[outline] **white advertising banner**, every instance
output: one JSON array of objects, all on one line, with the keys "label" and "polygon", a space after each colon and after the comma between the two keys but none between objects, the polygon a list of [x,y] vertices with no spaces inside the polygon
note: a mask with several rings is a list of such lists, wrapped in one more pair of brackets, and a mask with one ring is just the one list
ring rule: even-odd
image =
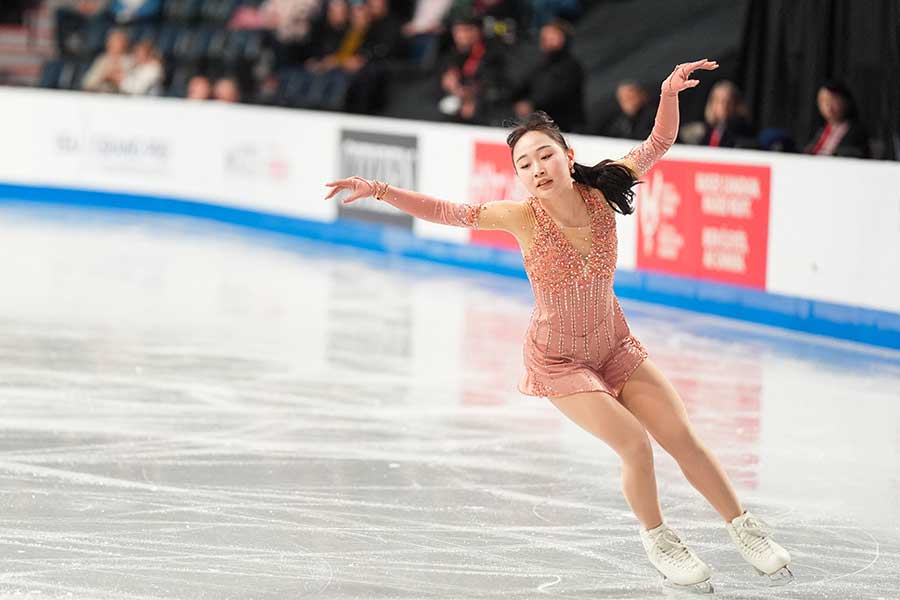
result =
[{"label": "white advertising banner", "polygon": [[[507,130],[262,107],[10,88],[0,90],[3,139],[0,149],[0,183],[28,186],[47,186],[165,197],[327,222],[337,220],[392,220],[423,238],[517,251],[514,237],[504,232],[473,231],[415,220],[410,223],[363,205],[345,212],[334,202],[323,201],[326,181],[342,176],[355,165],[384,175],[399,168],[423,192],[458,203],[522,198],[525,192],[516,178],[505,142]],[[638,215],[619,218],[619,267],[730,282],[718,262],[709,262],[710,231],[726,231],[746,247],[728,265],[738,260],[743,269],[733,282],[778,294],[900,312],[900,167],[896,163],[703,148],[675,145],[638,190],[638,202],[645,188],[654,199],[653,177],[662,178],[678,192],[683,208],[662,225],[682,238],[688,253],[668,266],[669,255],[639,254]],[[746,176],[769,188],[754,201],[767,210],[744,224],[729,212],[730,222],[719,223],[721,202],[710,204],[708,185],[698,186],[700,174],[715,173],[718,182]],[[636,141],[572,135],[568,139],[581,163],[588,164],[624,155]],[[743,206],[731,191],[727,206]],[[723,238],[714,239],[721,259]]]}]

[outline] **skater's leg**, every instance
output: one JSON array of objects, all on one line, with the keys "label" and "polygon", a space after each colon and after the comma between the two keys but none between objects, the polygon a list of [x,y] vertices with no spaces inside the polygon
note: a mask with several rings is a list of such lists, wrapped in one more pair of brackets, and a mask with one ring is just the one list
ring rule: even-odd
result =
[{"label": "skater's leg", "polygon": [[720,463],[696,436],[692,428],[682,401],[673,386],[651,360],[646,359],[635,371],[623,388],[620,397],[623,405],[638,419],[664,450],[676,460],[687,479],[710,503],[727,522],[742,514],[743,510],[724,470]]},{"label": "skater's leg", "polygon": [[551,402],[569,418],[583,429],[604,441],[618,454],[622,461],[622,488],[627,501],[645,529],[655,528],[662,523],[662,519],[655,477],[652,449],[646,430],[635,417],[610,395],[602,392],[583,392],[557,398],[550,398]]}]

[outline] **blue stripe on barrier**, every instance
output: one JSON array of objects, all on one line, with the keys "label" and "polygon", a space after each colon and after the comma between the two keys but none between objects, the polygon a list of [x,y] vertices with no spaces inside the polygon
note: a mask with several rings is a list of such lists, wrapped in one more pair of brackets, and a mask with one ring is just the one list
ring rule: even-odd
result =
[{"label": "blue stripe on barrier", "polygon": [[[523,278],[525,274],[519,252],[424,239],[414,236],[411,232],[395,227],[343,220],[329,223],[174,198],[90,190],[5,184],[0,184],[0,203],[16,203],[23,202],[182,215],[276,233],[374,250],[456,266]],[[620,270],[616,274],[615,291],[622,297],[651,302],[748,321],[896,349],[900,349],[900,314],[866,308],[774,294],[752,289],[656,273]]]}]

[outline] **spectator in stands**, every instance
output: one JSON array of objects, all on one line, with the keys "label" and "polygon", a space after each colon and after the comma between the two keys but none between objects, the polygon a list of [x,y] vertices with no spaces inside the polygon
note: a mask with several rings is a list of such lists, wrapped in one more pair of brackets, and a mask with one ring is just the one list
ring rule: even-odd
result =
[{"label": "spectator in stands", "polygon": [[294,64],[301,64],[310,54],[312,43],[312,24],[322,9],[322,0],[266,0],[257,8],[250,5],[241,6],[234,14],[229,24],[229,29],[263,29],[271,32],[267,42],[274,51],[276,68]]},{"label": "spectator in stands", "polygon": [[616,90],[616,100],[620,111],[599,130],[602,135],[613,137],[644,140],[648,137],[653,126],[657,107],[655,103],[650,101],[649,93],[636,81],[629,80],[618,83]]},{"label": "spectator in stands", "polygon": [[212,86],[208,78],[203,75],[194,75],[188,82],[186,98],[190,100],[209,100],[212,95]]},{"label": "spectator in stands", "polygon": [[400,53],[400,48],[403,42],[402,27],[402,22],[391,12],[389,0],[366,0],[370,10],[371,24],[364,46],[364,53],[368,61],[388,59],[397,57]]},{"label": "spectator in stands", "polygon": [[704,113],[705,129],[699,143],[703,145],[717,147],[755,147],[756,143],[754,130],[749,118],[749,112],[740,92],[736,85],[728,80],[719,80],[712,88],[708,97]]},{"label": "spectator in stands", "polygon": [[236,103],[241,102],[241,94],[240,87],[236,79],[232,77],[224,77],[217,80],[213,87],[213,99],[229,103]]},{"label": "spectator in stands", "polygon": [[391,12],[389,0],[366,0],[371,20],[365,39],[357,54],[360,66],[352,72],[345,109],[351,112],[370,114],[383,105],[384,82],[387,76],[386,61],[398,58],[403,43],[402,22]]},{"label": "spectator in stands", "polygon": [[867,133],[858,119],[856,105],[849,89],[842,83],[835,81],[827,81],[819,89],[817,95],[818,110],[825,122],[812,137],[804,149],[806,154],[866,158],[870,158],[870,152]]},{"label": "spectator in stands", "polygon": [[341,41],[346,34],[349,24],[349,6],[346,0],[329,0],[325,17],[318,20],[314,23],[312,33],[313,37],[311,55],[304,63],[305,68],[317,71],[323,71],[322,60],[326,57],[336,52],[340,46]]},{"label": "spectator in stands", "polygon": [[121,91],[121,85],[128,71],[133,67],[134,61],[133,57],[128,53],[129,41],[127,34],[121,29],[113,28],[107,35],[105,52],[96,58],[82,80],[82,88],[86,91],[117,93]]},{"label": "spectator in stands", "polygon": [[414,62],[424,67],[432,65],[436,57],[439,41],[439,37],[444,31],[443,22],[454,0],[418,0],[411,20],[404,25],[402,29],[403,35],[407,37],[410,48],[410,54]]},{"label": "spectator in stands", "polygon": [[164,71],[162,59],[152,42],[148,40],[144,40],[135,45],[132,56],[134,63],[127,71],[120,85],[120,89],[123,93],[133,95],[159,95],[164,77]]},{"label": "spectator in stands", "polygon": [[366,113],[371,112],[378,103],[384,74],[382,60],[392,57],[401,35],[399,22],[391,18],[389,22],[384,21],[388,12],[386,3],[373,3],[379,12],[377,20],[373,18],[372,5],[362,0],[351,5],[349,25],[334,52],[309,65],[317,73],[300,101],[301,106]]},{"label": "spectator in stands", "polygon": [[454,0],[449,13],[449,21],[453,23],[463,18],[478,18],[483,28],[483,34],[487,39],[498,38],[506,43],[511,44],[515,42],[517,30],[528,24],[524,20],[526,13],[520,4],[523,0]]},{"label": "spectator in stands", "polygon": [[566,21],[556,20],[541,27],[539,41],[542,59],[519,87],[513,91],[514,111],[518,117],[523,118],[540,109],[552,116],[562,131],[575,131],[583,126],[585,117],[583,100],[584,70],[581,64],[570,52],[572,28]]},{"label": "spectator in stands", "polygon": [[438,104],[439,111],[449,120],[461,122],[489,124],[492,110],[504,100],[506,92],[505,69],[504,57],[500,49],[483,38],[480,19],[473,17],[461,17],[454,22],[451,31],[454,45],[442,62],[440,73],[440,93],[442,97]]},{"label": "spectator in stands", "polygon": [[90,20],[101,13],[104,5],[104,0],[52,0],[48,7],[54,11],[55,29],[55,40],[58,53],[63,57],[71,57],[77,55],[83,44],[84,29]]},{"label": "spectator in stands", "polygon": [[531,21],[531,31],[535,33],[539,32],[544,25],[561,18],[573,21],[580,16],[581,10],[581,5],[580,0],[529,0],[531,7],[532,20]]}]

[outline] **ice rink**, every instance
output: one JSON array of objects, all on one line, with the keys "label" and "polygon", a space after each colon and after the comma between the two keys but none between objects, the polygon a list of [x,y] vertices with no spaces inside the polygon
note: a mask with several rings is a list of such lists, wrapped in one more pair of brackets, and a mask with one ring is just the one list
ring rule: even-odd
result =
[{"label": "ice rink", "polygon": [[[667,596],[640,545],[637,522],[620,491],[619,461],[611,449],[570,422],[545,399],[519,395],[521,344],[532,306],[527,281],[187,220],[6,205],[0,211],[0,547],[0,597],[155,599],[657,598]],[[681,393],[698,433],[723,463],[745,506],[767,521],[794,557],[795,582],[772,589],[738,556],[716,511],[686,482],[674,460],[653,445],[664,517],[713,568],[717,598],[900,599],[900,353],[622,300],[632,329]]]}]

